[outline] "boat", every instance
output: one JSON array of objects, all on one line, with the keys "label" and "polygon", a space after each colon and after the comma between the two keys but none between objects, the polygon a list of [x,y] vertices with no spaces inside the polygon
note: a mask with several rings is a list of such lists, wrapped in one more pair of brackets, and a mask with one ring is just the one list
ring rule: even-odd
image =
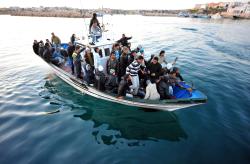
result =
[{"label": "boat", "polygon": [[189,17],[189,13],[185,12],[182,12],[182,11],[178,13],[178,17]]},{"label": "boat", "polygon": [[210,17],[213,19],[222,19],[222,16],[218,13],[215,14]]},{"label": "boat", "polygon": [[200,14],[194,13],[196,14],[191,14],[190,17],[193,18],[197,18],[210,19],[211,17],[211,16],[204,14]]},{"label": "boat", "polygon": [[[207,96],[197,89],[193,89],[191,93],[185,90],[178,88],[174,88],[174,93],[177,99],[154,100],[145,100],[140,98],[136,98],[126,97],[123,99],[118,99],[115,94],[104,92],[99,90],[93,86],[89,85],[82,79],[78,78],[74,75],[71,74],[70,66],[67,66],[67,60],[65,63],[59,66],[57,66],[51,63],[46,62],[53,70],[57,76],[70,85],[85,95],[91,96],[98,99],[115,103],[122,104],[128,106],[132,106],[141,108],[168,111],[172,111],[193,106],[204,104],[207,100]],[[104,56],[99,64],[105,65],[111,51],[112,46],[114,42],[110,39],[101,40],[103,41],[96,42],[96,45],[89,45],[88,40],[78,40],[75,44],[83,47],[87,46],[92,49],[98,47],[104,52]],[[67,49],[68,44],[61,44],[61,49]],[[189,87],[186,83],[182,85]],[[102,68],[106,68],[105,66]]]}]

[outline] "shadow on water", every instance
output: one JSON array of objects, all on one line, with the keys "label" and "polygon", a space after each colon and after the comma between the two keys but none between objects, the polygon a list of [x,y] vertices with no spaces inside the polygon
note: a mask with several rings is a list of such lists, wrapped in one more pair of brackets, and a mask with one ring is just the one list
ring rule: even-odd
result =
[{"label": "shadow on water", "polygon": [[194,28],[179,28],[186,31],[198,31],[198,29]]},{"label": "shadow on water", "polygon": [[[132,142],[125,142],[130,146],[140,146],[140,142],[137,140],[146,140],[157,141],[160,139],[172,141],[179,141],[182,139],[186,139],[187,135],[181,127],[177,117],[173,112],[167,112],[152,110],[130,107],[101,100],[85,95],[81,94],[70,86],[57,77],[53,77],[52,79],[47,79],[43,89],[49,93],[43,93],[42,97],[48,99],[52,102],[59,101],[53,99],[59,96],[62,102],[64,103],[60,103],[64,106],[71,106],[71,110],[74,114],[72,115],[76,118],[79,118],[85,121],[92,121],[94,124],[92,134],[96,138],[97,143],[101,143],[109,145],[114,144],[120,143],[124,142],[124,139],[131,141]],[[55,103],[50,103],[51,105],[55,105]],[[68,105],[67,102],[71,102]]]}]

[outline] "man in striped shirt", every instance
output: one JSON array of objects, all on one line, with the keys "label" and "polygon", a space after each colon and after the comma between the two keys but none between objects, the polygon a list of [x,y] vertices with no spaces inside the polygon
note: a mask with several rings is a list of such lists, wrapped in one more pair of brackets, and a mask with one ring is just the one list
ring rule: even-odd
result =
[{"label": "man in striped shirt", "polygon": [[126,74],[129,74],[131,76],[132,86],[131,84],[130,88],[133,92],[132,91],[133,95],[137,95],[139,88],[139,78],[138,73],[140,69],[141,65],[144,60],[143,56],[140,56],[130,64],[126,69]]}]

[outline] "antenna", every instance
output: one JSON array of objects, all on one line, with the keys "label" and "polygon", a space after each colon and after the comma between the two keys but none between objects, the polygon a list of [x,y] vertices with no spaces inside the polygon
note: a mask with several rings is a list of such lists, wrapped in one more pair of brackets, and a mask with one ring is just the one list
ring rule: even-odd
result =
[{"label": "antenna", "polygon": [[[85,14],[83,19],[84,19],[84,26],[85,26],[85,29],[87,34],[87,39],[89,44],[89,37],[88,37],[88,32],[89,30],[88,30],[87,24],[86,24],[86,18],[85,18]],[[81,5],[82,13],[84,13],[83,9],[82,0],[80,0],[80,5]],[[82,40],[84,40],[84,31],[83,32]],[[83,15],[83,14],[82,15]]]}]

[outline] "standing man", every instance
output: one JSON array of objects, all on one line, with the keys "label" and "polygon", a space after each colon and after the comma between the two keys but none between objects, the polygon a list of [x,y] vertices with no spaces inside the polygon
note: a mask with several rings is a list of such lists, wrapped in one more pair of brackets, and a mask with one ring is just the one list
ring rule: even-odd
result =
[{"label": "standing man", "polygon": [[91,33],[92,41],[91,45],[95,45],[95,42],[98,42],[98,39],[101,38],[102,34],[102,30],[101,29],[96,22],[94,22],[91,28],[91,32],[90,30]]},{"label": "standing man", "polygon": [[69,45],[67,49],[67,52],[69,56],[71,68],[72,73],[71,71],[72,75],[74,75],[74,71],[75,73],[74,68],[73,57],[72,56],[75,50],[75,46],[71,43],[73,42],[69,42],[68,45]]},{"label": "standing man", "polygon": [[91,33],[91,29],[93,24],[96,23],[97,23],[97,26],[101,29],[100,23],[99,22],[97,18],[97,14],[95,13],[93,13],[93,16],[91,20],[90,21],[89,29],[89,33]]},{"label": "standing man", "polygon": [[132,37],[126,37],[125,34],[122,34],[122,38],[117,41],[117,42],[122,44],[122,46],[128,46],[128,40],[132,39]]},{"label": "standing man", "polygon": [[60,47],[61,43],[61,41],[59,37],[57,36],[52,32],[51,35],[52,35],[51,40],[52,45],[55,47]]},{"label": "standing man", "polygon": [[129,74],[131,77],[132,85],[130,86],[131,92],[134,94],[132,95],[137,95],[139,88],[139,77],[138,73],[140,69],[141,65],[142,64],[144,60],[143,56],[139,56],[136,60],[131,63],[126,69],[126,74]]},{"label": "standing man", "polygon": [[76,73],[77,78],[83,78],[81,75],[81,54],[80,56],[81,51],[80,46],[76,46],[74,53],[72,55],[74,65]]},{"label": "standing man", "polygon": [[160,78],[159,77],[161,72],[162,67],[160,63],[158,61],[158,57],[154,57],[151,62],[148,66],[147,68],[148,70],[148,74],[151,82],[154,83],[155,83],[156,80]]}]

